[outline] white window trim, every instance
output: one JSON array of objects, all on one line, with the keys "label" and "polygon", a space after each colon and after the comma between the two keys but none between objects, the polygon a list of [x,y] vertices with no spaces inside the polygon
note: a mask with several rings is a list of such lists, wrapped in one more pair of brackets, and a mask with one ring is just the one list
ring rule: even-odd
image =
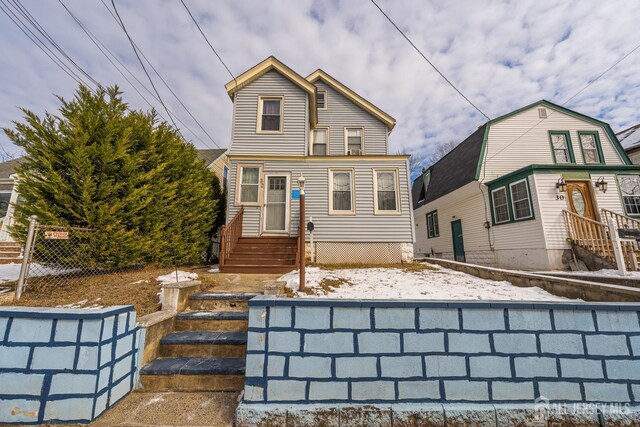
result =
[{"label": "white window trim", "polygon": [[[399,180],[399,172],[397,168],[376,168],[372,169],[373,173],[374,193],[374,215],[400,215],[401,213],[400,199]],[[378,187],[377,176],[378,172],[391,172],[394,174],[395,186],[396,210],[378,210]]]},{"label": "white window trim", "polygon": [[323,157],[330,156],[330,127],[328,126],[316,126],[316,128],[312,129],[310,133],[311,133],[309,140],[310,141],[309,152],[309,156],[314,156],[313,151],[313,146],[315,142],[314,133],[315,130],[321,129],[325,129],[326,131],[326,155],[324,156],[319,156],[315,155],[315,157]]},{"label": "white window trim", "polygon": [[[262,202],[262,190],[264,185],[263,168],[263,164],[238,164],[236,172],[235,193],[235,206],[261,206]],[[258,202],[241,202],[241,188],[243,168],[254,168],[252,167],[259,168],[258,196]]]},{"label": "white window trim", "polygon": [[348,130],[358,129],[361,130],[361,147],[362,155],[365,155],[366,151],[365,150],[365,128],[361,126],[345,126],[343,131],[344,143],[344,154],[348,156]]},{"label": "white window trim", "polygon": [[[329,178],[328,180],[329,184],[328,199],[329,215],[356,215],[355,199],[355,170],[352,168],[332,168],[328,170]],[[349,172],[351,177],[351,211],[333,210],[333,172]]]},{"label": "white window trim", "polygon": [[[513,182],[509,184],[509,196],[511,207],[513,214],[513,221],[518,221],[533,218],[533,207],[530,192],[529,186],[528,179],[525,178],[520,180]],[[511,187],[515,185],[520,183],[524,181],[527,194],[527,200],[529,204],[530,215],[525,217],[516,218],[515,200],[513,198]]]},{"label": "white window trim", "polygon": [[319,112],[320,111],[324,111],[328,110],[328,91],[326,90],[319,90],[316,92],[320,93],[324,93],[324,108],[317,108]]},{"label": "white window trim", "polygon": [[[262,226],[261,231],[261,235],[278,235],[289,234],[290,230],[291,194],[291,172],[284,172],[280,173],[276,172],[269,172],[264,174],[263,198],[265,202],[262,210],[261,219]],[[287,182],[286,185],[286,197],[285,220],[285,231],[280,231],[266,230],[266,224],[267,218],[266,209],[267,209],[266,205],[268,186],[268,177],[286,177]]]},{"label": "white window trim", "polygon": [[[491,191],[491,203],[493,207],[493,212],[494,224],[499,224],[506,223],[511,221],[511,216],[509,206],[509,195],[507,191],[507,188],[503,186],[495,189]],[[502,221],[498,221],[497,218],[495,199],[494,200],[493,193],[503,190],[505,194],[505,198],[506,202],[505,206],[507,207],[507,219]]]},{"label": "white window trim", "polygon": [[[437,209],[433,211],[432,211],[427,214],[426,215],[427,237],[429,239],[440,237],[439,234],[439,226],[438,213]],[[437,224],[438,225],[433,227],[434,234],[430,236],[429,219],[430,217],[433,224],[434,217],[436,220]]]},{"label": "white window trim", "polygon": [[[283,128],[284,118],[284,96],[278,95],[258,95],[258,104],[256,124],[256,134],[283,134],[284,132]],[[280,100],[280,130],[276,131],[262,130],[262,123],[263,101],[267,100]]]}]

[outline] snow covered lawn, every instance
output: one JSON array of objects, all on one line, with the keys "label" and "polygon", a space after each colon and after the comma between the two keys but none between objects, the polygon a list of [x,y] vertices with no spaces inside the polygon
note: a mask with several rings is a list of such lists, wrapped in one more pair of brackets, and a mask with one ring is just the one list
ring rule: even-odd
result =
[{"label": "snow covered lawn", "polygon": [[18,280],[19,275],[21,267],[21,264],[15,263],[9,264],[0,264],[0,284],[6,282]]},{"label": "snow covered lawn", "polygon": [[[326,270],[316,267],[308,267],[306,271],[307,292],[295,292],[296,297],[311,297],[361,299],[417,299],[440,300],[512,300],[535,301],[560,301],[569,299],[553,295],[538,287],[517,287],[506,281],[492,281],[442,267],[429,265],[426,269],[374,268],[357,268]],[[296,291],[299,286],[299,271],[285,274],[277,280],[286,281],[289,289]]]}]

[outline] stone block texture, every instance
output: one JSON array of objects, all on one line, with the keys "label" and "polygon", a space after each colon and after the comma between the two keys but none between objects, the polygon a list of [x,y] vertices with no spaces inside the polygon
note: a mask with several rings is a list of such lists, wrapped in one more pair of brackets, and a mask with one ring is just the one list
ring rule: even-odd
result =
[{"label": "stone block texture", "polygon": [[73,424],[90,422],[132,390],[135,376],[137,355],[139,347],[139,331],[133,307],[122,306],[95,310],[56,309],[25,307],[12,307],[0,308],[0,326],[4,332],[0,336],[0,401],[8,404],[0,404],[0,424],[29,424],[56,423]]},{"label": "stone block texture", "polygon": [[[531,404],[538,396],[565,403],[604,402],[640,404],[640,305],[626,304],[518,303],[464,302],[340,300],[295,300],[259,297],[249,301],[250,318],[268,317],[250,325],[248,350],[245,390],[258,390],[244,395],[245,404],[311,404],[324,405],[365,404],[453,404],[457,405],[494,404]],[[0,357],[0,364],[16,363]],[[268,370],[259,364],[268,359]]]}]

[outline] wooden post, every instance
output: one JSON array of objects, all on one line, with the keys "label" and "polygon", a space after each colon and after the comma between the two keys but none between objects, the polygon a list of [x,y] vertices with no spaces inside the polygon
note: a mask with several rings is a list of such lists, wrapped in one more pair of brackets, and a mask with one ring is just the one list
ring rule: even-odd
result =
[{"label": "wooden post", "polygon": [[301,186],[300,193],[300,231],[301,235],[299,252],[300,250],[300,285],[299,290],[304,290],[306,282],[305,279],[305,246],[306,234],[305,211],[305,193],[304,188],[305,187]]},{"label": "wooden post", "polygon": [[625,276],[627,275],[627,271],[625,261],[624,254],[623,254],[620,240],[618,236],[617,229],[615,223],[613,219],[609,219],[609,226],[613,249],[615,258],[620,275]]}]

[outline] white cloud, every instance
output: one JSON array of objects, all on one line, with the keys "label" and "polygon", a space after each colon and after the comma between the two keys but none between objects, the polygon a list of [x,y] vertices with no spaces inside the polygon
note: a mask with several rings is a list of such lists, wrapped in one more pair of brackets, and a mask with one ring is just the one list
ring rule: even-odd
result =
[{"label": "white cloud", "polygon": [[[436,143],[463,139],[484,122],[484,118],[453,91],[420,57],[369,1],[206,1],[186,0],[207,35],[234,73],[240,73],[272,54],[304,76],[320,67],[399,120],[391,138],[391,152],[429,150]],[[491,1],[421,2],[380,0],[380,5],[439,68],[481,109],[492,118],[542,98],[560,103],[566,100],[635,46],[640,2],[616,1]],[[210,51],[180,3],[173,0],[116,0],[121,15],[134,39],[196,117],[222,147],[229,144],[232,106],[223,86],[231,78]],[[57,102],[53,94],[71,96],[77,84],[61,71],[4,16],[0,13],[0,50],[5,53],[0,60],[0,126],[11,126],[10,121],[22,119],[17,106],[29,108],[37,113],[56,110]],[[570,102],[569,107],[609,122],[616,130],[640,121],[638,102],[640,95],[640,50]],[[26,7],[69,54],[99,81],[107,85],[119,84],[127,101],[135,108],[149,108],[82,32],[57,1],[22,0]],[[122,32],[100,2],[64,0],[72,11],[149,86]],[[199,148],[212,144],[159,80],[155,82],[168,106],[203,140],[204,144],[184,130]],[[18,152],[2,134],[0,144],[9,151]],[[164,114],[156,101],[155,107]]]}]

